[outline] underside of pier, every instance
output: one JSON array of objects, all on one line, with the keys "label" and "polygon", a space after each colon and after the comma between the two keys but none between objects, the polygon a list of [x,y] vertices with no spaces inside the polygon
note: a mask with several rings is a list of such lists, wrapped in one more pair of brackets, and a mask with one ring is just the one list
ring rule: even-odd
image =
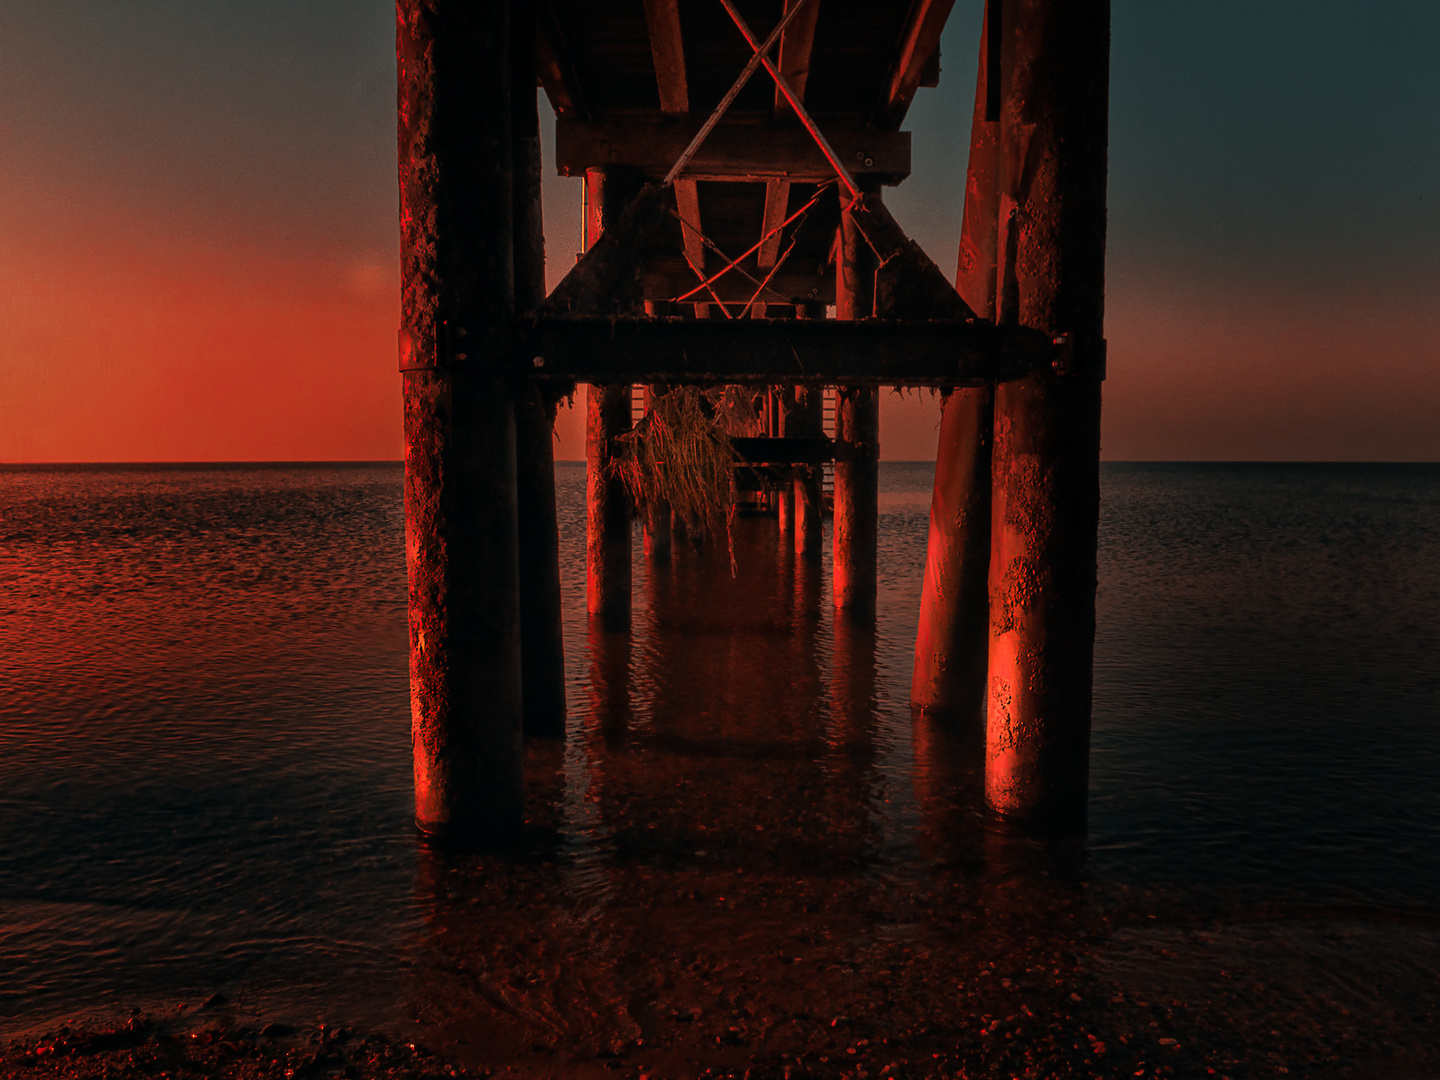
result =
[{"label": "underside of pier", "polygon": [[[763,497],[802,557],[819,556],[823,470],[832,470],[834,617],[863,623],[875,615],[880,386],[933,387],[945,396],[912,692],[914,707],[938,721],[985,731],[987,800],[998,819],[1053,832],[1084,828],[1088,750],[1103,339],[1108,0],[988,0],[973,116],[953,118],[971,145],[958,272],[953,282],[898,225],[882,196],[911,173],[911,133],[901,130],[915,94],[940,78],[939,41],[954,0],[875,4],[826,0],[543,0],[476,5],[465,0],[398,0],[397,11],[403,311],[398,345],[404,382],[412,708],[418,823],[428,834],[499,841],[520,828],[522,738],[563,734],[565,706],[550,428],[558,399],[587,385],[587,606],[599,633],[628,634],[632,521],[643,518],[647,557],[669,559],[678,518],[662,497],[639,498],[622,483],[614,459],[637,438],[633,387],[643,387],[644,417],[678,388],[699,387],[749,403],[747,426],[725,440],[736,461],[767,465]],[[586,182],[586,252],[546,296],[540,162]],[[537,85],[557,117],[554,148],[539,146]]]}]

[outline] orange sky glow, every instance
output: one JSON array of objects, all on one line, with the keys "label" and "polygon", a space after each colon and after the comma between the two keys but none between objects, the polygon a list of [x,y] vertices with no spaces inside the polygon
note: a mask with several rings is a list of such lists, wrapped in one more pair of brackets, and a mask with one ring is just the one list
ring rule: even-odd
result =
[{"label": "orange sky glow", "polygon": [[[132,50],[95,27],[88,36],[34,11],[0,15],[0,40],[12,41],[0,87],[12,103],[0,121],[0,462],[343,460],[399,459],[402,452],[396,346],[398,291],[390,8],[379,3],[353,41],[324,41],[323,64],[292,39],[293,55],[264,50],[264,27],[253,28],[254,55],[204,23],[214,49],[160,54],[142,21],[116,23]],[[1116,83],[1112,107],[1111,219],[1103,453],[1111,460],[1440,460],[1440,306],[1432,205],[1403,192],[1422,212],[1367,253],[1372,221],[1342,219],[1317,202],[1298,241],[1259,237],[1276,258],[1230,258],[1280,210],[1229,222],[1247,192],[1216,190],[1182,198],[1186,162],[1166,164],[1180,194],[1156,193],[1163,152],[1143,144],[1137,92],[1158,77],[1126,65],[1127,3],[1117,0]],[[917,150],[914,178],[886,199],[946,273],[953,273],[971,89],[977,4],[961,1],[945,38],[945,79],[911,111]],[[933,458],[939,403],[924,391],[882,397],[882,449],[891,461]],[[550,284],[572,264],[578,241],[578,182],[549,178],[545,189]],[[557,458],[583,458],[583,396],[557,423]],[[1416,158],[1413,185],[1434,162]],[[1205,246],[1228,221],[1233,232]]]}]

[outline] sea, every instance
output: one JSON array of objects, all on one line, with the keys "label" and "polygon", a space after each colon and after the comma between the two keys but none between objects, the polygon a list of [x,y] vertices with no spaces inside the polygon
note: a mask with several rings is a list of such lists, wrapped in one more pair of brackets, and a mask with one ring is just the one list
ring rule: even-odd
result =
[{"label": "sea", "polygon": [[588,624],[584,601],[584,464],[557,464],[568,700],[567,738],[527,746],[527,837],[514,852],[470,854],[435,850],[415,832],[412,816],[402,466],[383,464],[10,466],[0,469],[0,1035],[192,1008],[218,992],[246,1016],[408,1032],[491,1063],[679,1043],[665,1032],[698,1031],[676,1076],[762,1044],[798,1046],[852,1020],[984,1034],[992,1015],[975,989],[1041,972],[1083,1009],[1143,1005],[1188,1038],[1233,1048],[1234,1075],[1327,1074],[1315,1061],[1391,1075],[1437,1076],[1440,973],[1440,465],[1106,463],[1102,491],[1088,831],[1058,843],[1008,835],[984,814],[975,732],[912,718],[909,693],[933,465],[881,464],[879,611],[873,631],[834,617],[827,564],[794,559],[771,517],[738,517],[731,542],[680,543],[669,565],[648,566],[636,541],[633,628],[619,635]]}]

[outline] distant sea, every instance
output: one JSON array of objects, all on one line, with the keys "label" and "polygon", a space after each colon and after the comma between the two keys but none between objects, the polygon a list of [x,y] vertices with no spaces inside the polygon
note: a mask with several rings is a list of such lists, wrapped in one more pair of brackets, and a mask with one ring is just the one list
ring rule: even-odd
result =
[{"label": "distant sea", "polygon": [[[928,464],[882,464],[880,612],[873,638],[833,623],[827,569],[797,568],[764,518],[738,522],[736,580],[725,561],[686,551],[653,575],[637,554],[635,630],[622,640],[589,632],[584,612],[584,466],[558,465],[570,716],[566,743],[532,748],[527,778],[535,819],[552,839],[535,858],[459,870],[425,850],[412,829],[401,467],[392,464],[0,468],[0,1033],[17,1034],[61,1020],[173,1008],[221,991],[261,1015],[414,1028],[514,1007],[496,984],[522,986],[528,935],[566,914],[572,992],[545,1023],[583,1025],[629,976],[600,970],[640,896],[664,933],[701,893],[763,908],[797,888],[856,932],[929,940],[911,899],[948,874],[982,921],[996,902],[981,886],[999,865],[979,811],[976,763],[961,734],[921,736],[911,726],[908,693],[933,468]],[[1440,957],[1440,465],[1108,464],[1103,472],[1089,833],[1071,855],[1089,918],[1102,927],[1089,977],[1113,986],[1210,988],[1242,970],[1283,997],[1288,1014],[1331,1007],[1393,1021],[1435,1001]],[[469,872],[504,911],[458,931],[446,905]],[[469,935],[482,973],[457,974],[453,935]]]}]

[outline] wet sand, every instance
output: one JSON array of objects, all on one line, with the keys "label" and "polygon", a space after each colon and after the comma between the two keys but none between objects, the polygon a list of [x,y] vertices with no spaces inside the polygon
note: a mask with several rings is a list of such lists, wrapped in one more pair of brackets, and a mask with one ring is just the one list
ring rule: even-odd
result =
[{"label": "wet sand", "polygon": [[[231,1003],[132,1018],[123,1025],[57,1030],[0,1051],[0,1073],[8,1077],[338,1077],[431,1078],[452,1076],[690,1078],[1231,1077],[1293,1076],[1411,1080],[1440,1076],[1435,993],[1400,1008],[1313,996],[1303,1001],[1275,957],[1261,958],[1241,927],[1160,925],[1120,927],[1087,917],[1083,887],[1029,874],[1050,855],[1030,848],[1021,857],[1029,869],[983,886],[983,897],[947,874],[899,907],[870,908],[874,898],[827,892],[821,879],[755,874],[735,865],[733,897],[710,892],[727,874],[667,875],[668,887],[691,887],[660,922],[627,904],[629,929],[596,936],[583,920],[516,910],[514,882],[550,876],[543,861],[502,881],[466,857],[435,862],[434,965],[426,976],[429,1002],[413,1027],[384,1033],[277,1025]],[[638,897],[651,881],[639,869],[629,882]]]}]

